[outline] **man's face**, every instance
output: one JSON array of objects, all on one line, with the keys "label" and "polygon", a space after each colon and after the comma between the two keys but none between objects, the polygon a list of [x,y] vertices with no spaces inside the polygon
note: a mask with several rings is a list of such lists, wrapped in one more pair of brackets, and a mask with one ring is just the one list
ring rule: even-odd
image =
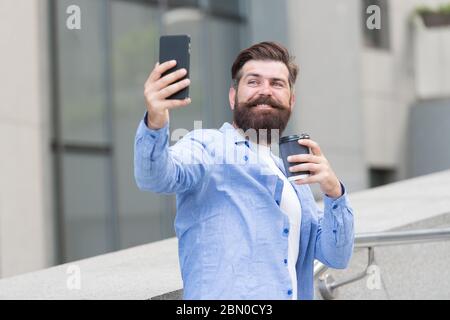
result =
[{"label": "man's face", "polygon": [[242,76],[238,85],[238,89],[231,88],[229,96],[231,107],[233,111],[234,125],[245,131],[252,129],[258,130],[266,129],[268,134],[267,143],[271,144],[270,130],[277,129],[282,133],[285,129],[289,120],[295,100],[289,84],[289,71],[284,63],[277,61],[267,61],[251,60],[244,65],[241,71]]}]

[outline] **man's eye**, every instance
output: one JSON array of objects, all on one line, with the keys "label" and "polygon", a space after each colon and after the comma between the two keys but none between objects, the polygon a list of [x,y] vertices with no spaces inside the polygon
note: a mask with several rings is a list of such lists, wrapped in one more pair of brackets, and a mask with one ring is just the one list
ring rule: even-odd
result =
[{"label": "man's eye", "polygon": [[250,85],[257,85],[258,83],[258,81],[256,80],[249,80],[248,83]]},{"label": "man's eye", "polygon": [[280,82],[275,82],[273,85],[276,87],[283,88],[284,86],[284,84]]}]

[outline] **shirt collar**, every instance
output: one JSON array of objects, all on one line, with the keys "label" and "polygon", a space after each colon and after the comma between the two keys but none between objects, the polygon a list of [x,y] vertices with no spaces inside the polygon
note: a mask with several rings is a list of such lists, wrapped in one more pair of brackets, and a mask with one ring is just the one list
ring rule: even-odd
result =
[{"label": "shirt collar", "polygon": [[223,126],[218,130],[223,133],[227,139],[231,139],[231,141],[237,145],[244,144],[248,147],[249,147],[249,143],[247,139],[237,131],[237,129],[231,124],[227,122],[223,124]]},{"label": "shirt collar", "polygon": [[[250,148],[249,142],[244,136],[239,133],[233,125],[227,122],[223,124],[223,126],[218,130],[223,133],[227,139],[231,139],[233,143],[237,145],[244,144],[249,148]],[[271,153],[272,157],[275,161],[277,165],[282,171],[285,175],[286,174],[282,160],[277,156]]]}]

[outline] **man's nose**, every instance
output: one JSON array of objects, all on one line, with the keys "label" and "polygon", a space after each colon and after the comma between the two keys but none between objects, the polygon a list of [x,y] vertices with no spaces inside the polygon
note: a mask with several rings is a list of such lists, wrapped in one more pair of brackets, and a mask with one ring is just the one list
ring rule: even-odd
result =
[{"label": "man's nose", "polygon": [[272,89],[269,81],[264,81],[260,88],[260,95],[272,96]]}]

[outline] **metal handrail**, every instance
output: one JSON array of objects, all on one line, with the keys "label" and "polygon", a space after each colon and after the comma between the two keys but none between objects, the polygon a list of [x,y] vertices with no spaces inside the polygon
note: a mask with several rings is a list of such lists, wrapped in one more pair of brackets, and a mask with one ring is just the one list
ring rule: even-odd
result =
[{"label": "metal handrail", "polygon": [[354,248],[369,248],[369,254],[368,265],[364,271],[357,275],[336,283],[331,275],[327,275],[321,276],[328,270],[327,266],[318,261],[314,261],[314,277],[319,279],[319,289],[324,299],[334,299],[336,296],[336,289],[347,284],[364,279],[368,274],[369,268],[375,263],[374,252],[374,247],[385,246],[405,245],[450,240],[450,228],[446,228],[442,229],[432,229],[408,231],[368,233],[355,235],[355,239]]},{"label": "metal handrail", "polygon": [[[450,240],[450,228],[445,228],[443,229],[430,229],[409,231],[389,232],[365,233],[355,235],[354,248],[366,248],[384,246],[406,245],[437,241],[441,241]],[[318,261],[315,261],[314,268],[314,275],[318,276],[329,268]]]},{"label": "metal handrail", "polygon": [[370,233],[360,234],[355,236],[355,248],[363,248],[383,246],[405,245],[429,242],[450,240],[450,228],[443,229],[431,229],[410,231],[388,232]]}]

